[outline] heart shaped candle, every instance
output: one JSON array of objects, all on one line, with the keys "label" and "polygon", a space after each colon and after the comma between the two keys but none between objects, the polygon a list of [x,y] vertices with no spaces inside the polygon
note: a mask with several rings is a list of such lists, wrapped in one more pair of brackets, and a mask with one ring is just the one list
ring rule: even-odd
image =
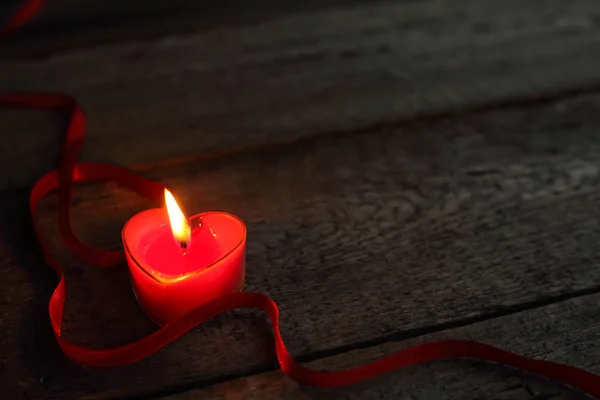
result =
[{"label": "heart shaped candle", "polygon": [[140,305],[147,315],[159,325],[164,325],[208,301],[220,296],[241,290],[244,284],[245,272],[246,227],[240,219],[233,215],[222,212],[205,212],[186,219],[169,192],[165,190],[167,209],[163,208],[146,210],[135,215],[125,224],[122,234],[124,248],[131,275],[133,289]]}]

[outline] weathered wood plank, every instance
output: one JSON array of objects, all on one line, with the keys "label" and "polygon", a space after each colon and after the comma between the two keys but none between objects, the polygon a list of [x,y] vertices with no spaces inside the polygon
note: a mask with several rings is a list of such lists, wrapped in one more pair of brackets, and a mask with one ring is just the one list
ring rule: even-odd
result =
[{"label": "weathered wood plank", "polygon": [[[160,36],[166,33],[177,34],[208,29],[220,25],[234,25],[255,24],[293,13],[307,12],[339,6],[348,6],[364,3],[376,3],[372,0],[311,0],[297,1],[255,0],[251,3],[243,0],[222,0],[217,3],[205,0],[191,2],[187,0],[147,0],[142,3],[136,2],[123,2],[119,0],[63,0],[59,1],[47,1],[40,13],[25,26],[8,38],[3,46],[3,55],[30,54],[46,54],[58,49],[87,46],[109,41],[128,40]],[[5,20],[24,0],[4,0],[0,5],[0,21]]]},{"label": "weathered wood plank", "polygon": [[[149,176],[169,182],[188,211],[223,209],[241,216],[249,227],[247,289],[267,292],[280,303],[283,321],[282,331],[293,353],[306,359],[344,352],[366,343],[409,337],[553,302],[575,293],[600,291],[600,257],[595,246],[600,225],[599,157],[600,95],[535,108],[506,110],[413,124],[362,134],[320,138],[292,146],[154,171]],[[11,290],[0,307],[6,329],[1,347],[11,350],[6,356],[8,383],[26,382],[21,390],[31,398],[100,397],[165,393],[275,368],[266,323],[252,312],[242,311],[216,319],[149,359],[129,367],[105,371],[92,371],[76,368],[60,358],[46,328],[37,333],[31,327],[47,324],[45,305],[51,285],[31,254],[22,254],[30,240],[15,223],[22,216],[7,207],[1,225],[11,246],[3,242],[1,272]],[[66,273],[68,296],[64,332],[74,342],[95,346],[121,345],[154,329],[136,307],[124,268],[107,271],[89,268],[63,255],[68,265]],[[77,191],[73,211],[76,229],[89,244],[118,248],[119,230],[127,216],[148,205],[122,189],[110,186],[84,186]],[[54,203],[51,198],[39,211],[46,234],[60,254],[64,253],[56,232]],[[33,356],[37,349],[46,357]]]},{"label": "weathered wood plank", "polygon": [[[584,395],[568,387],[501,366],[468,360],[435,362],[409,368],[346,388],[322,389],[301,386],[287,378],[279,371],[262,374],[218,384],[211,387],[165,396],[163,400],[212,399],[242,400],[256,399],[265,400],[286,399],[291,400],[328,398],[332,400],[341,399],[448,400],[497,399],[524,400],[541,399],[550,400],[585,399]],[[433,340],[462,338],[490,343],[506,349],[537,358],[575,365],[600,374],[600,352],[597,345],[600,340],[600,319],[598,315],[600,296],[596,294],[579,298],[494,319],[455,329],[451,329],[409,340],[389,342],[379,345],[313,361],[306,365],[319,370],[338,370],[348,368],[372,361],[413,345]]]},{"label": "weathered wood plank", "polygon": [[[354,130],[418,115],[438,112],[516,97],[542,95],[600,83],[600,65],[596,55],[600,49],[600,38],[596,15],[600,15],[600,3],[593,0],[523,2],[519,0],[497,1],[440,0],[431,1],[366,4],[278,16],[255,24],[218,26],[185,35],[170,35],[147,41],[134,40],[54,53],[42,58],[4,58],[0,64],[0,89],[58,91],[74,94],[88,111],[91,126],[83,158],[137,166],[173,158],[177,159],[350,129]],[[47,116],[1,109],[1,135],[10,139],[0,151],[0,188],[23,187],[54,165],[61,127]]]}]

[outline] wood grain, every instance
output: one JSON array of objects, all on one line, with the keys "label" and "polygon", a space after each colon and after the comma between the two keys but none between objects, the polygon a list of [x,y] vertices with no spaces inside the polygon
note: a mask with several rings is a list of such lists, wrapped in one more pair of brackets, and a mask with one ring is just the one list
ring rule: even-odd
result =
[{"label": "wood grain", "polygon": [[[589,398],[568,387],[495,364],[488,364],[471,360],[451,360],[428,363],[408,368],[346,388],[324,389],[301,386],[287,378],[279,371],[262,374],[218,384],[211,387],[160,397],[164,400],[189,400],[193,399],[218,400],[273,400],[277,399],[302,400],[327,398],[332,400],[351,399],[427,400],[452,399],[469,400],[482,399],[511,400],[571,400]],[[352,367],[378,359],[405,348],[428,341],[460,338],[490,343],[506,349],[540,359],[549,360],[575,365],[600,374],[598,342],[600,341],[600,320],[598,316],[600,295],[591,295],[455,329],[451,329],[409,340],[391,342],[330,357],[307,363],[311,367],[319,370],[338,370]]]},{"label": "wood grain", "polygon": [[[149,38],[168,34],[180,34],[205,30],[221,25],[237,25],[256,24],[290,14],[301,12],[310,12],[334,7],[373,3],[373,0],[306,0],[302,1],[292,0],[284,2],[273,0],[255,0],[251,3],[243,0],[222,0],[218,2],[203,0],[191,2],[187,0],[147,0],[143,2],[124,2],[117,0],[63,0],[59,1],[47,1],[39,14],[25,26],[9,37],[3,45],[3,55],[47,54],[57,50],[78,47],[85,47],[113,41]],[[24,0],[4,0],[0,5],[0,20],[6,19]]]},{"label": "wood grain", "polygon": [[[589,89],[600,83],[600,65],[596,56],[600,48],[598,22],[600,3],[594,0],[493,1],[442,0],[333,6],[288,13],[275,13],[269,18],[243,24],[225,21],[209,28],[183,34],[164,34],[157,38],[125,40],[52,52],[41,57],[21,56],[5,57],[0,64],[0,89],[4,91],[23,90],[57,91],[72,94],[80,100],[89,115],[89,138],[84,151],[84,160],[113,162],[131,166],[154,165],[161,160],[182,159],[335,132],[362,129],[414,117],[517,98]],[[5,140],[0,152],[0,189],[25,187],[54,165],[63,128],[53,115],[2,109],[0,133]]]},{"label": "wood grain", "polygon": [[[372,132],[317,138],[299,144],[152,171],[147,176],[168,182],[188,212],[219,209],[235,213],[246,221],[249,229],[247,290],[262,291],[274,297],[282,308],[282,332],[293,354],[305,361],[347,352],[357,347],[414,337],[600,291],[600,257],[595,246],[600,225],[599,156],[600,96],[595,95],[532,108],[511,109],[415,123]],[[7,203],[3,208],[0,274],[9,287],[0,306],[3,323],[2,348],[10,349],[6,356],[6,386],[25,393],[29,398],[131,397],[164,394],[275,369],[268,324],[253,311],[242,310],[213,320],[145,361],[121,369],[94,371],[77,368],[60,357],[47,327],[46,304],[52,285],[31,249],[31,236],[26,234],[25,215]],[[68,295],[63,333],[74,342],[96,347],[122,345],[155,329],[136,307],[125,268],[98,271],[66,256],[57,235],[54,199],[50,198],[39,209],[45,234],[65,263]],[[73,202],[74,225],[84,240],[94,245],[118,249],[120,227],[130,215],[149,205],[122,189],[108,184],[79,187]]]}]

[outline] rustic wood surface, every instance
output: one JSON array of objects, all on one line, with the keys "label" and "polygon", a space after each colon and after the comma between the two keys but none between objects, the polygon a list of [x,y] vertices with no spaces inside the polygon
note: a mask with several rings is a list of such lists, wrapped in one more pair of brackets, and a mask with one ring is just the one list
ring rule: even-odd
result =
[{"label": "rustic wood surface", "polygon": [[[283,2],[275,0],[221,0],[217,2],[206,0],[198,0],[191,2],[187,0],[149,0],[124,2],[120,0],[49,0],[38,15],[27,25],[7,39],[5,47],[9,54],[46,54],[54,50],[63,48],[87,46],[114,40],[155,37],[167,33],[180,33],[193,32],[227,24],[242,25],[263,22],[288,14],[307,12],[334,7],[381,3],[381,0],[292,0]],[[7,17],[25,0],[3,0],[0,4],[0,19]]]},{"label": "rustic wood surface", "polygon": [[[600,257],[595,246],[600,228],[599,211],[599,95],[591,95],[552,103],[420,121],[363,132],[313,138],[304,142],[148,171],[150,177],[169,183],[188,211],[223,209],[243,217],[249,228],[247,289],[262,291],[274,297],[281,306],[283,334],[293,354],[308,362],[368,347],[391,352],[385,344],[476,323],[463,333],[531,354],[596,368],[592,334],[594,319],[587,330],[574,329],[570,336],[561,333],[573,324],[556,319],[564,306],[566,320],[595,312],[589,300],[576,300],[546,309],[546,305],[600,292]],[[22,195],[8,193],[3,201],[0,273],[8,284],[0,300],[2,359],[1,385],[8,393],[25,398],[147,398],[276,370],[267,322],[260,314],[245,310],[216,318],[150,358],[132,366],[110,370],[87,370],[70,365],[60,354],[47,326],[46,304],[53,285],[50,273],[40,265],[27,224]],[[95,270],[68,257],[57,239],[55,201],[49,198],[39,209],[44,232],[66,264],[68,296],[63,334],[77,343],[100,347],[127,343],[155,329],[136,307],[125,269]],[[90,244],[117,249],[120,227],[131,214],[149,205],[120,188],[108,184],[79,187],[74,200],[74,226]],[[513,372],[487,369],[490,375],[472,377],[467,371],[446,373],[442,365],[441,376],[455,384],[418,386],[430,375],[415,381],[415,397],[427,392],[433,398],[459,398],[487,387],[505,388],[515,384]],[[526,319],[528,328],[520,334],[521,325],[507,326],[506,338],[490,321],[516,313],[515,320]],[[355,389],[384,396],[376,381]],[[579,342],[581,352],[568,356]],[[540,352],[555,340],[555,349]],[[447,374],[465,375],[460,382]]]},{"label": "rustic wood surface", "polygon": [[[564,92],[587,91],[600,85],[600,32],[599,27],[600,3],[595,0],[539,0],[535,1],[453,0],[382,2],[355,1],[301,2],[260,1],[261,8],[236,8],[240,2],[232,1],[232,7],[206,6],[204,1],[186,15],[197,25],[195,29],[176,30],[180,16],[169,17],[183,2],[151,2],[141,16],[156,32],[148,38],[132,28],[113,32],[110,27],[68,29],[77,14],[86,21],[94,18],[83,11],[100,7],[97,0],[48,2],[48,25],[63,26],[61,35],[51,35],[43,42],[39,35],[7,43],[0,61],[0,90],[60,91],[76,95],[89,114],[90,126],[83,159],[106,161],[139,167],[170,159],[176,160],[327,133],[367,128],[424,114],[428,115],[518,98],[545,96]],[[0,151],[0,189],[26,187],[55,164],[57,147],[63,128],[60,118],[52,114],[0,109],[0,135],[6,139]],[[133,5],[114,12],[111,18],[127,20],[136,10]],[[110,11],[98,11],[97,19],[109,18]],[[110,0],[102,10],[110,10],[117,0]],[[37,23],[44,27],[43,14]]]},{"label": "rustic wood surface", "polygon": [[[64,0],[51,2],[33,24],[3,44],[0,59],[0,91],[35,90],[68,92],[80,99],[91,120],[84,158],[134,166],[152,178],[171,184],[187,211],[221,209],[242,216],[249,228],[247,289],[269,293],[281,306],[283,336],[295,356],[317,368],[338,369],[357,365],[411,345],[439,338],[471,338],[540,358],[569,363],[600,373],[599,354],[600,253],[596,249],[600,220],[600,62],[600,4],[595,0],[529,0],[314,1],[230,0],[221,3],[148,0],[143,7],[114,0]],[[329,390],[300,387],[277,372],[269,326],[261,313],[243,309],[215,318],[150,358],[128,367],[94,371],[72,365],[60,353],[49,327],[46,306],[56,280],[42,262],[29,225],[24,188],[54,164],[64,122],[60,114],[0,109],[0,277],[0,387],[2,399],[280,399],[580,399],[579,392],[499,366],[467,361],[437,362],[404,370],[348,388]],[[68,295],[63,332],[73,342],[100,348],[128,343],[156,329],[137,308],[124,266],[108,270],[92,269],[69,256],[57,236],[55,198],[48,198],[39,208],[45,235],[65,263]],[[130,215],[151,205],[120,187],[100,184],[78,187],[72,204],[75,228],[88,243],[107,248],[119,248],[120,228]],[[0,18],[15,3],[1,3]]]},{"label": "rustic wood surface", "polygon": [[[187,400],[196,399],[219,400],[273,400],[277,399],[302,400],[327,398],[332,400],[347,399],[431,400],[452,399],[472,400],[479,399],[516,400],[564,400],[585,399],[584,395],[546,380],[514,371],[503,366],[467,360],[455,360],[423,364],[346,388],[324,389],[304,387],[292,381],[279,372],[271,372],[219,384],[206,388],[165,396],[162,400]],[[313,368],[331,370],[347,368],[375,360],[412,345],[432,340],[462,338],[483,341],[538,358],[582,366],[596,373],[600,372],[599,352],[597,344],[600,340],[600,321],[597,310],[600,305],[600,295],[591,295],[474,324],[463,328],[451,329],[409,340],[389,342],[364,349],[360,349],[308,363]]]}]

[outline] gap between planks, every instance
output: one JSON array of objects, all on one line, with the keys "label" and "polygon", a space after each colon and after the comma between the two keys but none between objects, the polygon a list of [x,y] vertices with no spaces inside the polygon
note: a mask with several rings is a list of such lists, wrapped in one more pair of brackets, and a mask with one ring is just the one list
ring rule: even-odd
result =
[{"label": "gap between planks", "polygon": [[[518,0],[498,1],[442,0],[436,1],[358,4],[280,15],[266,21],[244,25],[224,25],[183,35],[169,34],[157,39],[112,43],[59,51],[42,58],[4,58],[0,64],[0,87],[3,91],[16,90],[58,91],[74,95],[88,112],[90,130],[82,158],[87,161],[105,161],[130,166],[154,164],[164,160],[186,158],[335,132],[361,129],[427,114],[432,114],[522,97],[546,95],[600,84],[600,66],[594,55],[600,50],[599,27],[600,3],[590,0],[543,0],[534,5]],[[0,189],[27,187],[54,165],[63,131],[54,114],[0,109],[0,133],[5,139],[0,155]]]},{"label": "gap between planks", "polygon": [[[295,358],[300,362],[317,369],[326,364],[326,370],[334,370],[355,367],[377,359],[385,356],[406,347],[432,340],[457,339],[463,331],[478,330],[479,326],[495,324],[494,320],[504,321],[519,317],[519,314],[543,313],[551,305],[562,309],[561,303],[577,304],[582,297],[585,302],[595,298],[600,308],[600,286],[595,287],[505,308],[504,310],[417,329],[405,330],[390,335],[316,353],[302,355]],[[234,376],[229,376],[203,382],[202,389],[198,389],[198,384],[184,385],[150,393],[123,397],[116,396],[113,400],[178,399],[204,398],[209,399],[228,398],[245,398],[278,399],[281,394],[277,391],[283,387],[290,399],[305,399],[306,391],[331,397],[344,396],[356,397],[355,388],[365,388],[379,399],[384,397],[380,397],[388,388],[376,387],[378,381],[384,381],[385,377],[372,379],[346,388],[327,389],[304,387],[291,380],[280,371],[275,374],[271,373],[279,370],[279,365],[274,367],[258,369]],[[502,378],[510,382],[520,375],[532,375],[515,372]],[[386,375],[397,375],[415,367],[408,367],[396,372],[392,372]],[[464,400],[460,393],[454,393],[455,397]],[[88,400],[98,399],[94,396],[84,396]],[[453,360],[442,360],[435,363],[447,363]],[[477,362],[476,366],[493,363]],[[526,378],[519,388],[524,390]],[[491,375],[499,372],[491,368]],[[531,393],[527,393],[526,399],[530,399]],[[506,369],[512,369],[508,367],[502,367],[497,370]],[[510,344],[502,349],[511,349]],[[543,398],[551,400],[553,396]],[[440,398],[431,396],[431,400]],[[347,362],[343,365],[338,360]],[[477,392],[486,391],[478,388]],[[516,392],[510,391],[512,397]],[[562,390],[569,388],[563,385]],[[248,389],[255,390],[248,393]],[[557,387],[562,385],[553,384]],[[438,384],[437,390],[441,389]]]},{"label": "gap between planks", "polygon": [[[500,311],[525,303],[594,290],[599,279],[596,247],[600,190],[598,94],[535,107],[510,109],[411,124],[366,135],[351,135],[340,138],[322,137],[312,142],[260,154],[242,154],[223,160],[193,163],[150,173],[150,177],[170,184],[187,210],[220,209],[238,214],[248,223],[248,290],[264,291],[276,298],[282,309],[282,332],[293,354],[301,357],[388,335]],[[36,262],[2,244],[2,274],[10,285],[0,303],[5,315],[0,338],[11,350],[6,379],[27,381],[26,392],[30,397],[137,396],[274,367],[267,327],[254,313],[240,312],[214,319],[152,357],[132,366],[108,371],[85,371],[65,363],[58,354],[47,354],[45,361],[31,356],[29,348],[48,350],[31,334],[29,320],[47,326],[46,297],[34,295],[42,285],[48,292],[51,284]],[[129,288],[126,269],[96,270],[68,258],[57,236],[54,199],[50,198],[40,208],[40,222],[46,238],[67,263],[67,304],[63,332],[76,342],[102,346],[123,344],[155,329],[140,313]],[[129,192],[110,185],[78,187],[72,209],[75,228],[90,245],[118,247],[119,230],[126,218],[146,205]],[[9,209],[1,226],[24,229]],[[26,248],[19,232],[10,232],[10,240]],[[44,378],[43,385],[30,381]]]},{"label": "gap between planks", "polygon": [[[542,399],[549,400],[569,400],[589,398],[566,386],[496,364],[463,359],[463,360],[443,360],[410,367],[344,388],[325,389],[302,386],[289,379],[280,371],[254,375],[184,392],[143,397],[138,398],[173,400],[201,399],[210,400],[273,400],[277,399],[302,400],[320,398],[352,400],[386,399],[403,400],[475,399],[520,400]],[[463,327],[451,328],[410,339],[394,340],[367,348],[349,351],[342,354],[324,357],[307,363],[311,368],[323,370],[338,370],[358,366],[391,354],[401,349],[430,341],[462,338],[492,343],[505,349],[539,359],[550,360],[577,366],[600,374],[599,353],[597,343],[600,339],[600,320],[597,311],[600,306],[600,294],[591,294],[480,322]]]}]

